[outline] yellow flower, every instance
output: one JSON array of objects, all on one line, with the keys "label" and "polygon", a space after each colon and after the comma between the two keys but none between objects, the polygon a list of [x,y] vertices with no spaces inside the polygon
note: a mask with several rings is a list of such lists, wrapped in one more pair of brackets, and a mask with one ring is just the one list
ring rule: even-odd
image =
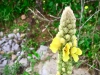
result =
[{"label": "yellow flower", "polygon": [[61,46],[60,38],[59,37],[55,37],[50,45],[50,49],[51,49],[53,53],[56,53]]},{"label": "yellow flower", "polygon": [[85,6],[85,9],[88,9],[88,6]]},{"label": "yellow flower", "polygon": [[71,54],[75,62],[77,62],[79,59],[78,55],[81,55],[82,53],[81,49],[79,48],[73,47],[71,50]]},{"label": "yellow flower", "polygon": [[63,61],[66,62],[69,60],[69,56],[70,52],[69,54],[70,45],[67,43],[65,47],[63,49]]}]

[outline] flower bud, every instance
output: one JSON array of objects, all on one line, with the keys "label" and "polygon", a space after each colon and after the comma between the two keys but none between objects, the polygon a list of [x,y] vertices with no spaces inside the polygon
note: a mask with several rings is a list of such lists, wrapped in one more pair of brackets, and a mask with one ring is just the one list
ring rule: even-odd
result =
[{"label": "flower bud", "polygon": [[68,28],[63,28],[65,34],[66,33],[68,32]]},{"label": "flower bud", "polygon": [[66,40],[69,41],[70,39],[70,35],[68,34],[66,35],[65,36]]},{"label": "flower bud", "polygon": [[72,47],[72,42],[67,43],[71,46],[69,47]]},{"label": "flower bud", "polygon": [[65,68],[62,68],[62,71],[65,72]]},{"label": "flower bud", "polygon": [[63,45],[65,44],[65,40],[66,39],[62,38],[60,40]]},{"label": "flower bud", "polygon": [[57,33],[56,37],[62,37],[63,35],[63,31],[61,29],[61,31]]},{"label": "flower bud", "polygon": [[73,42],[72,40],[73,46],[77,47],[77,40],[73,40]]},{"label": "flower bud", "polygon": [[69,29],[69,34],[73,34],[72,35],[76,33],[76,29],[71,29],[70,31]]},{"label": "flower bud", "polygon": [[67,25],[68,29],[71,29],[72,28],[72,24],[68,24],[70,25]]},{"label": "flower bud", "polygon": [[74,24],[72,24],[72,28],[76,28],[76,25]]},{"label": "flower bud", "polygon": [[77,40],[77,38],[74,34],[71,39],[73,42],[73,40]]}]

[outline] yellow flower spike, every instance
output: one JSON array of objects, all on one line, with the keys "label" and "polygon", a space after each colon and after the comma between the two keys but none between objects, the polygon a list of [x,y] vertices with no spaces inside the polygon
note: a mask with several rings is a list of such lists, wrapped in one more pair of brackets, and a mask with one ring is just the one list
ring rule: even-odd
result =
[{"label": "yellow flower spike", "polygon": [[58,70],[56,75],[61,75],[59,71]]},{"label": "yellow flower spike", "polygon": [[63,49],[63,61],[66,62],[69,60],[69,56],[70,52],[69,54],[70,45],[67,43]]},{"label": "yellow flower spike", "polygon": [[82,54],[82,50],[81,52],[80,48],[73,47],[71,50],[71,54],[75,62],[77,62],[79,59],[78,55],[81,55]]},{"label": "yellow flower spike", "polygon": [[55,37],[50,45],[50,49],[51,49],[53,53],[56,53],[61,46],[60,38],[59,37]]}]

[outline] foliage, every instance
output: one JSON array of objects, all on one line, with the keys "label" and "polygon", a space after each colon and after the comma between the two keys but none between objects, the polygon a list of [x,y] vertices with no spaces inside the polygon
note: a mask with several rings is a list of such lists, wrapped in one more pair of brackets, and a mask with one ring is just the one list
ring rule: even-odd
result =
[{"label": "foliage", "polygon": [[16,63],[15,62],[12,66],[6,65],[3,71],[3,75],[17,75],[17,71],[18,72],[21,65],[22,64]]},{"label": "foliage", "polygon": [[28,13],[26,12],[28,11],[27,8],[34,5],[34,0],[1,0],[0,3],[0,12],[1,10],[0,15],[0,22],[4,22],[3,23],[11,21],[9,22],[11,22],[22,14]]}]

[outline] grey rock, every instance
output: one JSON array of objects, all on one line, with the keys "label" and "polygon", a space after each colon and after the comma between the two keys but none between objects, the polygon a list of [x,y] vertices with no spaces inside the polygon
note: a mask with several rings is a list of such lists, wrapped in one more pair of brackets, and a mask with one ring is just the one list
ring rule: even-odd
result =
[{"label": "grey rock", "polygon": [[42,59],[42,56],[47,53],[48,49],[48,47],[46,46],[40,45],[40,47],[37,51],[37,52],[40,56],[41,58],[39,59]]},{"label": "grey rock", "polygon": [[0,55],[0,61],[2,59],[2,55]]},{"label": "grey rock", "polygon": [[0,32],[0,37],[3,37],[4,34],[2,33],[4,32]]},{"label": "grey rock", "polygon": [[7,60],[5,60],[2,62],[2,66],[3,64],[4,66],[7,64]]},{"label": "grey rock", "polygon": [[6,42],[6,38],[5,38],[0,41],[0,45],[5,42]]},{"label": "grey rock", "polygon": [[3,44],[5,45],[3,46],[6,46],[10,44],[7,42]]},{"label": "grey rock", "polygon": [[28,58],[23,58],[18,62],[20,63],[25,67],[27,67],[29,64],[28,60],[26,59]]},{"label": "grey rock", "polygon": [[13,47],[13,48],[15,51],[19,51],[20,49],[18,44],[15,44]]},{"label": "grey rock", "polygon": [[21,54],[20,50],[19,53],[18,51],[16,55],[19,56]]},{"label": "grey rock", "polygon": [[10,40],[8,42],[10,46],[12,44],[12,40]]},{"label": "grey rock", "polygon": [[6,45],[8,46],[3,46],[3,48],[2,48],[4,52],[8,52],[12,49],[10,49],[10,45]]},{"label": "grey rock", "polygon": [[10,39],[15,37],[15,34],[13,33],[9,34],[8,35],[9,40]]}]

